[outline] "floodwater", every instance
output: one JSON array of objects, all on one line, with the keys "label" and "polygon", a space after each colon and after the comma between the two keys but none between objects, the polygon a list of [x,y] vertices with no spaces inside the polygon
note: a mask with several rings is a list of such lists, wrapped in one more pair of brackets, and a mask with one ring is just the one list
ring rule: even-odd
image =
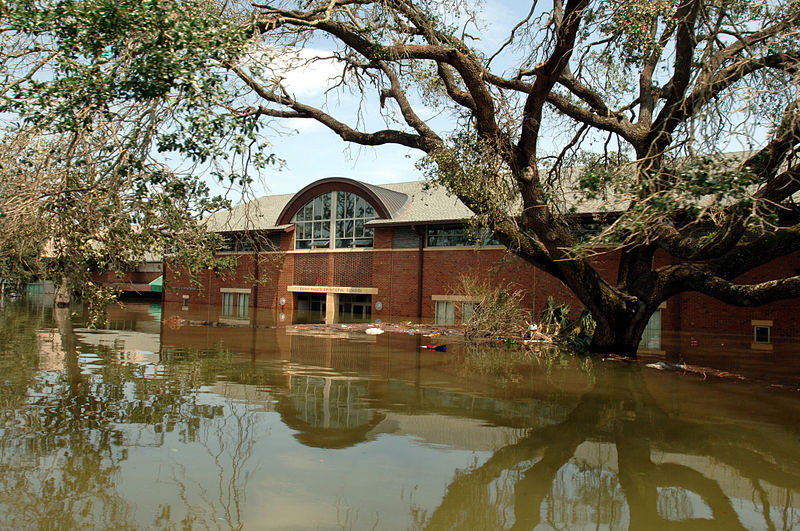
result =
[{"label": "floodwater", "polygon": [[[158,304],[134,304],[111,310],[108,330],[86,330],[80,313],[18,303],[0,309],[0,529],[702,529],[800,529],[800,394],[795,376],[784,374],[779,386],[770,384],[776,358],[759,353],[756,360],[728,365],[746,367],[746,374],[701,375],[647,368],[645,363],[601,362],[542,352],[531,357],[509,350],[470,346],[449,337],[447,354],[418,348],[443,338],[248,326],[210,326],[172,319]],[[751,377],[761,364],[767,377]]]}]

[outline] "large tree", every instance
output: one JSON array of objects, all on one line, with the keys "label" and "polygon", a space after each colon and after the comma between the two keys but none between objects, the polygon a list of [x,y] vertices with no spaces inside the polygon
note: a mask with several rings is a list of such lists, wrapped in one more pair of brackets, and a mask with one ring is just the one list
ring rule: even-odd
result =
[{"label": "large tree", "polygon": [[[547,7],[535,2],[492,51],[480,36],[493,15],[478,2],[460,0],[266,0],[261,2],[60,0],[21,1],[1,3],[13,7],[11,35],[36,36],[32,55],[7,54],[6,64],[20,65],[20,57],[31,57],[8,86],[18,107],[0,108],[29,115],[27,125],[54,127],[67,137],[91,115],[118,124],[127,107],[185,101],[185,107],[164,106],[170,119],[145,130],[157,132],[159,149],[178,149],[197,159],[224,152],[223,137],[238,139],[237,153],[252,143],[258,122],[299,118],[319,122],[349,143],[371,146],[396,143],[424,153],[422,169],[460,198],[514,253],[563,282],[591,311],[597,323],[591,349],[633,356],[649,317],[665,299],[683,291],[698,291],[736,305],[757,305],[800,295],[800,276],[743,284],[741,275],[800,248],[799,214],[792,199],[800,185],[792,157],[800,142],[798,19],[800,3],[793,0],[555,0]],[[287,70],[315,62],[338,66],[338,73],[325,86],[328,96],[351,92],[362,98],[359,110],[295,96],[285,82]],[[58,49],[55,91],[42,91],[39,61],[50,60],[48,42],[67,43]],[[615,279],[604,278],[595,266],[595,252],[615,252],[620,261]],[[675,257],[669,265],[657,266],[654,259],[660,248]],[[43,107],[60,120],[41,120],[29,110]],[[603,214],[587,220],[589,209]]]},{"label": "large tree", "polygon": [[[425,152],[424,169],[456,195],[516,254],[562,281],[586,305],[598,323],[591,350],[633,356],[648,319],[663,301],[680,292],[699,291],[730,304],[752,306],[800,295],[800,276],[743,285],[737,278],[759,266],[800,249],[800,229],[793,197],[800,187],[799,171],[791,159],[800,142],[798,87],[800,4],[796,1],[667,0],[556,0],[548,7],[532,1],[529,11],[494,52],[480,41],[482,6],[454,0],[318,0],[314,1],[252,3],[253,58],[277,49],[322,48],[316,60],[337,63],[341,73],[330,85],[364,94],[362,115],[337,113],[337,108],[297,99],[269,70],[242,59],[227,65],[252,91],[255,103],[241,111],[258,117],[303,118],[320,122],[346,141],[367,146],[398,144]],[[601,247],[620,256],[616,279],[602,278],[591,255]],[[588,239],[581,213],[590,203],[607,214],[593,219],[603,230]],[[372,129],[359,117],[380,112],[387,125]],[[656,268],[654,256],[662,248],[676,259]]]}]

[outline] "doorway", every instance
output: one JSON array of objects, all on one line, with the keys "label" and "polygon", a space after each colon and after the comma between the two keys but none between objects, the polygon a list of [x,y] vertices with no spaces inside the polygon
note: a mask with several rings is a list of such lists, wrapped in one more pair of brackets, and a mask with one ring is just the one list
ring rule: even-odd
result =
[{"label": "doorway", "polygon": [[325,322],[326,302],[326,294],[322,293],[297,293],[296,322],[300,324],[317,324]]},{"label": "doorway", "polygon": [[339,322],[361,322],[371,320],[372,295],[367,294],[341,294],[339,297]]}]

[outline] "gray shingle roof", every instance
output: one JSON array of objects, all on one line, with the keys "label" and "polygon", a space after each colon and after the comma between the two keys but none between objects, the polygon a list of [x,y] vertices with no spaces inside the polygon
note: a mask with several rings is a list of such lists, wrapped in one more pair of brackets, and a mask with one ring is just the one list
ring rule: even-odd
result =
[{"label": "gray shingle roof", "polygon": [[283,195],[266,196],[236,206],[231,209],[218,212],[204,219],[209,231],[218,232],[253,230],[276,230],[281,229],[275,224],[278,216],[294,194],[281,194]]},{"label": "gray shingle roof", "polygon": [[[450,195],[441,187],[433,185],[424,191],[425,181],[414,181],[402,183],[388,184],[379,186],[362,183],[380,197],[393,213],[392,219],[375,220],[369,224],[387,225],[465,220],[472,216],[472,212],[456,198]],[[229,210],[218,212],[205,219],[209,231],[219,232],[253,230],[280,230],[288,227],[276,225],[278,217],[286,205],[295,194],[284,194],[263,197],[236,206]]]},{"label": "gray shingle roof", "polygon": [[389,186],[378,186],[365,183],[360,183],[363,185],[374,193],[383,203],[392,215],[393,217],[409,202],[410,196],[403,192],[399,192],[390,188]]},{"label": "gray shingle roof", "polygon": [[390,220],[374,220],[368,225],[389,225],[462,220],[470,218],[473,214],[463,203],[440,186],[432,184],[425,190],[426,181],[408,182],[382,185],[383,188],[404,194],[408,196],[408,200],[402,209],[395,213]]},{"label": "gray shingle roof", "polygon": [[[375,219],[367,224],[371,226],[383,226],[462,221],[470,218],[474,215],[463,203],[440,186],[424,181],[412,181],[378,186],[359,182],[361,186],[370,190],[382,201],[391,214],[391,219]],[[219,212],[205,219],[209,230],[217,232],[252,230],[282,230],[292,225],[277,225],[278,217],[289,202],[297,194],[285,194],[263,197],[235,207],[228,211]],[[570,168],[562,175],[560,192],[555,193],[554,201],[565,213],[582,214],[625,211],[630,205],[629,198],[609,190],[608,195],[589,199],[579,188],[578,175],[582,168]],[[734,164],[738,164],[747,156],[746,152],[724,154]],[[700,201],[701,207],[713,200],[710,196]],[[336,180],[328,178],[316,182]],[[304,189],[313,188],[315,182]]]}]

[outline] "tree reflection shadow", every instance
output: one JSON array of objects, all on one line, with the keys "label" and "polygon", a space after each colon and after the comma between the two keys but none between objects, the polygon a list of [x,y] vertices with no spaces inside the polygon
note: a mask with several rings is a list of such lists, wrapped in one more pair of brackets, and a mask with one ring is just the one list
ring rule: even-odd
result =
[{"label": "tree reflection shadow", "polygon": [[[198,477],[196,469],[176,459],[172,460],[171,483],[176,486],[180,500],[183,502],[186,515],[181,523],[184,528],[222,528],[235,530],[244,529],[243,516],[248,480],[253,469],[247,465],[253,454],[253,448],[259,438],[255,432],[257,424],[254,414],[247,405],[228,398],[225,405],[227,413],[201,426],[195,440],[205,451],[204,467],[208,469],[213,481],[206,484],[206,476]],[[170,524],[171,505],[163,504],[161,515],[154,521],[157,526]],[[200,505],[202,513],[193,510]],[[212,468],[207,465],[213,463]]]},{"label": "tree reflection shadow", "polygon": [[[793,436],[781,429],[732,423],[709,423],[672,417],[660,408],[649,391],[639,365],[620,367],[599,367],[595,374],[596,382],[562,423],[531,430],[523,440],[498,450],[482,465],[456,475],[439,506],[426,522],[427,529],[532,529],[541,524],[556,529],[587,527],[646,529],[742,529],[746,527],[789,529],[800,524],[797,493],[800,482],[800,461]],[[735,507],[745,500],[761,514],[747,514],[745,523]],[[783,495],[784,510],[772,511],[771,501]]]},{"label": "tree reflection shadow", "polygon": [[9,370],[5,375],[14,382],[19,397],[28,397],[24,402],[2,404],[3,424],[1,437],[0,492],[4,493],[0,502],[3,525],[10,529],[68,529],[79,528],[88,521],[101,528],[133,529],[131,506],[116,492],[115,479],[121,461],[125,460],[125,451],[115,445],[113,433],[104,417],[104,408],[93,393],[93,381],[80,370],[74,336],[67,310],[56,310],[57,333],[64,356],[64,372],[49,379],[36,376],[35,365],[23,370]]},{"label": "tree reflection shadow", "polygon": [[[119,492],[120,471],[133,446],[163,446],[165,433],[175,432],[184,442],[204,438],[201,428],[223,414],[222,408],[197,403],[196,390],[213,371],[202,368],[217,361],[212,355],[206,363],[169,363],[162,367],[163,374],[145,377],[140,366],[115,362],[116,353],[107,347],[92,347],[93,365],[81,359],[83,353],[74,333],[69,309],[55,309],[52,314],[57,328],[42,333],[43,320],[30,327],[24,325],[29,316],[4,313],[0,325],[0,339],[14,327],[14,353],[1,349],[4,373],[3,399],[0,403],[0,529],[81,529],[89,526],[102,529],[138,529],[135,501]],[[238,521],[238,493],[240,477],[231,478],[232,485],[223,485],[220,478],[222,512],[232,528]],[[61,366],[41,368],[42,341],[48,341]],[[167,506],[163,505],[161,527],[172,527]],[[239,461],[248,457],[247,448],[235,448]],[[227,431],[231,426],[215,425],[217,431]],[[245,433],[239,438],[246,441],[251,438]],[[235,465],[226,472],[239,470]]]}]

